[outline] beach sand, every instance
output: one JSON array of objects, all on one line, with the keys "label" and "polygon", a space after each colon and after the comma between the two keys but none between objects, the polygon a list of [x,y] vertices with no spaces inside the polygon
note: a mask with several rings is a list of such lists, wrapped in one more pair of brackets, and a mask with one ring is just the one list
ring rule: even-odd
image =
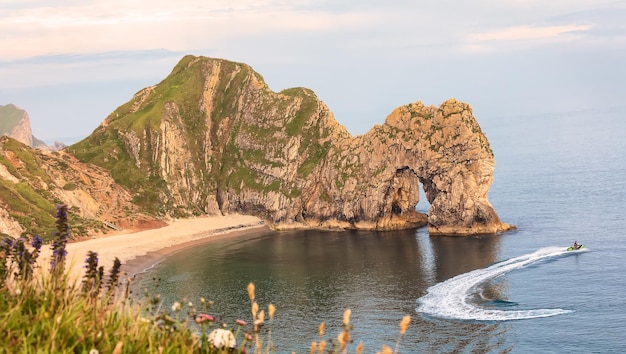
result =
[{"label": "beach sand", "polygon": [[[263,221],[257,217],[237,214],[222,216],[209,216],[176,220],[161,228],[103,236],[96,238],[67,244],[67,265],[71,279],[79,280],[84,274],[85,261],[88,251],[98,252],[98,266],[105,266],[105,275],[109,271],[116,256],[122,263],[122,273],[126,273],[130,277],[137,273],[142,272],[167,255],[200,242],[205,242],[226,237],[238,237],[268,230]],[[49,268],[51,252],[49,246],[43,246],[39,260],[42,267]]]}]

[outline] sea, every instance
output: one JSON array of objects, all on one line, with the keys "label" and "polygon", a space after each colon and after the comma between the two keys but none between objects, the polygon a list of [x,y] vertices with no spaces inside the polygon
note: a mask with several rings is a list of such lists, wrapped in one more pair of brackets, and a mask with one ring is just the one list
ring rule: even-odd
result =
[{"label": "sea", "polygon": [[[198,307],[201,297],[214,302],[209,312],[230,326],[239,318],[252,323],[247,284],[254,282],[259,306],[276,305],[274,321],[265,323],[277,353],[308,353],[312,341],[319,341],[318,324],[325,322],[324,340],[335,340],[341,330],[343,310],[350,309],[351,339],[347,352],[353,352],[362,341],[366,353],[379,352],[384,344],[405,353],[626,353],[626,115],[623,107],[559,113],[477,118],[496,155],[496,173],[488,198],[503,221],[517,226],[516,230],[490,236],[455,237],[429,236],[427,229],[381,232],[268,231],[211,242],[174,253],[144,272],[133,285],[134,296],[160,293],[164,311],[176,301]],[[412,316],[407,332],[400,336],[399,323],[406,314]],[[575,252],[565,250],[576,241],[585,247]],[[417,210],[427,211],[428,205],[423,195]]]}]

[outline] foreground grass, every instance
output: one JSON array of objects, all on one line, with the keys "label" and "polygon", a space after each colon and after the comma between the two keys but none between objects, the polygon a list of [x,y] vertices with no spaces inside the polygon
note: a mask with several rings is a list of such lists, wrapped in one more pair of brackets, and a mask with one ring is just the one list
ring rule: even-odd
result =
[{"label": "foreground grass", "polygon": [[94,299],[86,296],[78,287],[68,284],[67,279],[55,284],[54,280],[48,277],[37,281],[16,284],[14,289],[3,288],[0,298],[0,348],[10,349],[13,353],[32,353],[36,352],[49,353],[125,353],[158,352],[176,353],[193,352],[196,339],[191,333],[183,328],[176,331],[155,327],[154,322],[144,318],[137,307],[118,301],[110,302],[108,297]]},{"label": "foreground grass", "polygon": [[[0,353],[153,353],[273,353],[277,351],[272,342],[272,323],[276,310],[274,304],[262,309],[256,301],[254,284],[249,284],[247,290],[251,306],[252,321],[238,320],[231,324],[218,322],[210,313],[212,302],[201,298],[197,307],[190,302],[176,302],[169,307],[161,303],[160,296],[149,294],[141,301],[134,301],[128,297],[130,281],[120,282],[120,263],[117,258],[106,276],[104,266],[98,266],[97,252],[89,252],[85,261],[85,274],[80,283],[70,279],[65,268],[65,247],[68,235],[66,207],[60,207],[57,214],[57,232],[51,246],[53,253],[50,269],[34,269],[42,241],[36,237],[27,245],[26,240],[5,238],[0,243]],[[339,335],[328,337],[322,322],[319,327],[319,337],[311,343],[310,353],[347,353],[349,344],[355,341],[351,338],[350,309],[343,313],[343,326]],[[384,344],[381,352],[385,354],[399,351],[400,340],[410,322],[410,317],[405,315],[400,324],[400,331],[394,350]],[[353,347],[356,353],[363,352],[363,344]]]}]

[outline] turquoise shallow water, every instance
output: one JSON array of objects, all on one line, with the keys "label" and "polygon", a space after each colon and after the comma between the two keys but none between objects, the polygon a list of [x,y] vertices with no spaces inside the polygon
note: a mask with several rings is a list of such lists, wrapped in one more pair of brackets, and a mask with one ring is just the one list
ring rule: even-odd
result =
[{"label": "turquoise shallow water", "polygon": [[[622,332],[626,325],[626,265],[624,261],[626,226],[624,215],[626,195],[626,118],[619,108],[564,114],[478,119],[489,139],[497,159],[495,181],[488,197],[503,220],[518,226],[518,230],[500,235],[462,238],[430,237],[425,229],[396,232],[324,232],[312,231],[268,232],[246,238],[216,241],[171,255],[141,277],[135,286],[135,293],[154,286],[156,278],[160,279],[158,289],[167,304],[184,298],[193,302],[201,296],[214,301],[213,313],[232,323],[237,318],[250,319],[249,302],[245,289],[249,281],[256,283],[258,300],[261,305],[276,304],[277,312],[273,327],[273,338],[279,353],[308,352],[311,340],[316,340],[317,325],[324,320],[330,336],[338,333],[344,308],[352,309],[354,347],[362,340],[370,353],[380,349],[382,344],[395,345],[400,319],[406,314],[412,314],[412,321],[399,350],[408,353],[567,353],[571,352],[618,353],[626,351],[626,340]],[[585,252],[563,252],[575,240],[586,245]]]}]

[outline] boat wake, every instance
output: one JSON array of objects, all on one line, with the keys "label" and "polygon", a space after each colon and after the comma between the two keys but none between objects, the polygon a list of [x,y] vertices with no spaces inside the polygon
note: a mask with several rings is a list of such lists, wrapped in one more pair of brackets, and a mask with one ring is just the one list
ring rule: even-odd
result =
[{"label": "boat wake", "polygon": [[513,270],[522,268],[540,261],[558,257],[568,254],[574,254],[581,251],[572,252],[560,247],[547,247],[530,254],[520,256],[496,263],[486,268],[476,270],[462,274],[430,287],[427,294],[417,300],[418,304],[417,311],[434,317],[452,319],[486,321],[504,321],[537,318],[554,316],[571,312],[570,310],[560,309],[503,310],[481,307],[471,302],[472,296],[477,292],[480,285],[498,277]]}]

